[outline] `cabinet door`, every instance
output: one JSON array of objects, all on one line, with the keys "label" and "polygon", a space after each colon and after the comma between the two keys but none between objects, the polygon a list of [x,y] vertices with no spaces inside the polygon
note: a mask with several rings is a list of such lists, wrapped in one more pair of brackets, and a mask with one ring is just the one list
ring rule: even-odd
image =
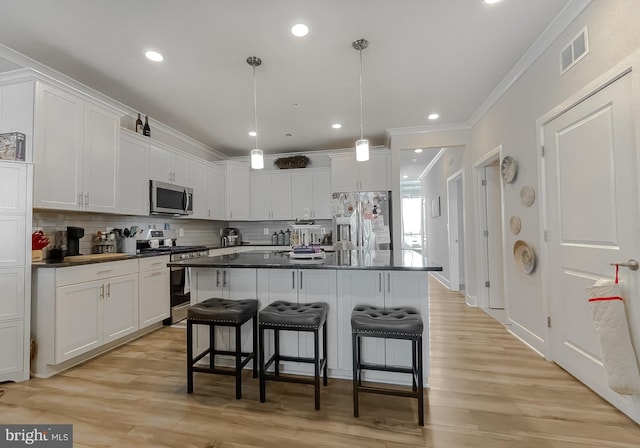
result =
[{"label": "cabinet door", "polygon": [[24,317],[25,272],[25,268],[8,268],[6,269],[0,269],[0,321],[4,321],[12,319],[19,319]]},{"label": "cabinet door", "polygon": [[271,193],[270,197],[271,209],[271,219],[284,220],[292,218],[291,206],[292,197],[291,182],[291,174],[277,172],[271,174]]},{"label": "cabinet door", "polygon": [[4,381],[4,375],[22,371],[24,367],[24,346],[23,341],[24,339],[23,320],[18,321],[0,322],[0,341],[3,341],[0,345],[0,381]]},{"label": "cabinet door", "polygon": [[209,166],[207,170],[207,189],[208,211],[208,217],[217,220],[223,220],[225,216],[225,202],[226,192],[224,171],[220,168],[216,166]]},{"label": "cabinet door", "polygon": [[150,179],[166,182],[173,182],[173,174],[171,168],[171,162],[170,155],[168,151],[151,144],[149,152],[149,173]]},{"label": "cabinet door", "polygon": [[[352,370],[352,359],[351,322],[350,318],[353,308],[358,305],[384,306],[383,271],[356,270],[358,271],[338,271],[338,301],[341,305],[341,312],[338,317],[339,335],[348,335],[349,340],[341,341],[338,346],[338,365],[340,369]],[[384,339],[374,338],[364,338],[362,345],[362,361],[381,364],[385,364],[385,348]]]},{"label": "cabinet door", "polygon": [[83,101],[78,97],[57,88],[38,83],[36,101],[36,109],[34,139],[34,207],[67,210],[79,210],[83,207],[82,188],[83,144]]},{"label": "cabinet door", "polygon": [[104,343],[110,342],[128,334],[132,333],[138,329],[138,274],[131,274],[129,275],[108,278],[103,281],[105,290],[102,306]]},{"label": "cabinet door", "polygon": [[149,213],[149,144],[131,136],[122,134],[120,145],[119,154],[118,198],[117,207],[120,213],[128,215],[142,215],[147,216]]},{"label": "cabinet door", "polygon": [[[328,367],[333,369],[337,367],[337,336],[338,332],[337,323],[338,310],[337,312],[336,281],[336,270],[322,269],[300,269],[298,272],[299,290],[298,297],[299,303],[326,302],[329,307],[326,326],[327,336],[327,345]],[[309,357],[313,357],[314,351],[314,342],[312,333],[301,332],[299,335],[299,350],[300,356]]]},{"label": "cabinet door", "polygon": [[[298,281],[296,269],[258,269],[258,294],[261,310],[265,306],[273,302],[280,300],[296,303],[298,302]],[[297,332],[280,331],[280,352],[282,355],[297,356],[299,352]],[[271,331],[267,331],[272,342]],[[270,353],[273,353],[270,347]],[[271,356],[266,353],[265,356]]]},{"label": "cabinet door", "polygon": [[190,186],[189,171],[189,159],[181,155],[177,154],[171,154],[171,169],[173,173],[173,183],[177,185],[184,186]]},{"label": "cabinet door", "polygon": [[85,103],[84,110],[84,132],[83,181],[84,209],[89,211],[104,212],[114,212],[116,208],[116,175],[119,162],[119,132],[120,128],[119,117],[91,103]]},{"label": "cabinet door", "polygon": [[358,162],[358,168],[360,184],[358,189],[361,191],[389,191],[389,186],[387,178],[387,154],[371,154],[370,159],[364,162]]},{"label": "cabinet door", "polygon": [[104,286],[101,280],[60,287],[56,288],[55,324],[55,345],[55,365],[102,345],[102,325],[101,304],[104,294]]},{"label": "cabinet door", "polygon": [[0,215],[0,267],[7,267],[24,266],[26,262],[25,245],[25,216]]},{"label": "cabinet door", "polygon": [[346,156],[332,157],[331,160],[331,188],[332,192],[351,192],[358,191],[358,167],[355,159],[355,155],[344,155]]},{"label": "cabinet door", "polygon": [[246,220],[250,219],[250,182],[249,169],[247,166],[231,165],[227,165],[226,177],[227,189],[227,202],[226,200],[227,211],[226,218],[236,220]]},{"label": "cabinet door", "polygon": [[[312,211],[314,207],[313,201],[314,199],[314,187],[313,189],[314,176],[311,172],[311,170],[302,170],[291,174],[291,214],[292,218],[299,218],[312,217]],[[305,214],[309,214],[309,216],[305,216]]]},{"label": "cabinet door", "polygon": [[313,183],[312,200],[313,206],[312,217],[318,219],[332,219],[331,206],[331,172],[328,170],[324,170],[320,171],[313,172]]},{"label": "cabinet door", "polygon": [[[425,378],[427,377],[429,361],[427,356],[429,352],[428,305],[428,274],[420,272],[385,271],[385,307],[390,308],[404,306],[412,306],[420,311],[424,323],[423,342],[423,361]],[[387,338],[386,343],[386,364],[390,366],[411,366],[411,342]]]},{"label": "cabinet door", "polygon": [[27,165],[23,163],[12,163],[0,161],[0,213],[21,214],[25,213],[27,186],[26,175],[27,177]]},{"label": "cabinet door", "polygon": [[192,159],[189,163],[189,169],[190,187],[193,188],[193,218],[207,218],[209,214],[208,202],[207,195],[208,191],[207,180],[207,166]]},{"label": "cabinet door", "polygon": [[271,177],[269,173],[260,172],[262,173],[252,173],[250,177],[251,187],[251,220],[264,220],[271,219],[271,214],[272,210],[271,205],[272,192],[271,183]]},{"label": "cabinet door", "polygon": [[139,273],[139,281],[138,328],[142,328],[160,321],[170,316],[170,274],[169,267],[155,270]]},{"label": "cabinet door", "polygon": [[[252,299],[257,299],[257,282],[256,269],[231,268],[224,270],[223,281],[225,287],[224,298],[233,300]],[[242,326],[241,337],[243,351],[250,352],[253,346],[253,334],[252,321],[249,321]],[[235,350],[234,330],[229,329],[230,350]],[[252,369],[252,363],[249,363],[247,367]]]}]

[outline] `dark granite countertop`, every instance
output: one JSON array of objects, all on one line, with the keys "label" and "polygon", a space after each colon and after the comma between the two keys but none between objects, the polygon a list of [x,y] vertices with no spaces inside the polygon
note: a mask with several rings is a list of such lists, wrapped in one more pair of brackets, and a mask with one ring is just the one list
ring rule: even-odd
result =
[{"label": "dark granite countertop", "polygon": [[81,262],[58,261],[46,260],[32,263],[32,268],[57,268],[81,266],[83,265],[119,261],[124,261],[150,257],[163,256],[163,255],[167,256],[170,254],[153,252],[152,253],[148,253],[132,255],[127,255],[126,257],[107,259],[86,260]]},{"label": "dark granite countertop", "polygon": [[209,268],[232,267],[236,268],[319,269],[387,270],[420,271],[442,271],[442,267],[429,264],[424,256],[414,251],[402,251],[395,260],[391,251],[386,250],[372,251],[345,251],[327,252],[325,260],[292,260],[287,253],[274,252],[267,250],[262,251],[258,250],[227,255],[212,256],[180,261],[170,262],[167,266]]}]

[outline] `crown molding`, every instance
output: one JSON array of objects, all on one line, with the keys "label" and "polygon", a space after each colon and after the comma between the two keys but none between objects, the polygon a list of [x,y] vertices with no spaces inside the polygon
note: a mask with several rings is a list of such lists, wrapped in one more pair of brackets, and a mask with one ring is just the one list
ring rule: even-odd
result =
[{"label": "crown molding", "polygon": [[593,0],[571,0],[549,24],[532,45],[522,56],[512,68],[480,106],[472,115],[469,120],[470,127],[476,126],[475,125],[535,62],[567,28],[576,18]]},{"label": "crown molding", "polygon": [[418,177],[418,180],[421,181],[430,171],[436,164],[444,155],[447,151],[447,148],[442,148],[431,161]]},{"label": "crown molding", "polygon": [[[17,79],[21,76],[26,80],[29,72],[36,79],[61,86],[89,96],[105,105],[118,110],[121,114],[126,115],[135,120],[139,111],[132,108],[86,85],[81,83],[70,77],[0,43],[0,57],[1,57],[25,68],[1,74],[14,82],[11,75]],[[203,143],[196,140],[171,127],[150,118],[154,128],[163,133],[187,144],[197,149],[208,153],[221,159],[226,159],[228,156]]]},{"label": "crown molding", "polygon": [[386,129],[386,134],[390,137],[402,135],[420,134],[438,132],[458,131],[463,130],[469,130],[471,127],[469,123],[449,123],[451,124],[424,125],[407,127]]}]

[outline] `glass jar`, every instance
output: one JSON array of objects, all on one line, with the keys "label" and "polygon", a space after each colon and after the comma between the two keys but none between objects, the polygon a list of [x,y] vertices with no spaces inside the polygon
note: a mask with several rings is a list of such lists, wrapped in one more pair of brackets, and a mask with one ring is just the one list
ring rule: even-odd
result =
[{"label": "glass jar", "polygon": [[278,245],[284,245],[284,232],[281,230],[279,234],[277,235],[278,239]]},{"label": "glass jar", "polygon": [[288,229],[284,234],[284,245],[286,246],[290,246],[291,244],[291,231]]}]

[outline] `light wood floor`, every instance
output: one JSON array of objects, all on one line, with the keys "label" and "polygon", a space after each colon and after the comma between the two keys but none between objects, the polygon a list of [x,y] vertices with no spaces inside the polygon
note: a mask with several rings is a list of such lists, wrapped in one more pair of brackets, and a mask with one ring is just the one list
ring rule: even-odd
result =
[{"label": "light wood floor", "polygon": [[417,408],[415,399],[362,394],[359,420],[352,416],[351,385],[349,381],[333,380],[323,391],[320,412],[313,411],[312,386],[269,382],[267,404],[258,402],[258,381],[247,375],[244,382],[244,399],[233,400],[233,377],[197,374],[194,395],[185,393],[185,331],[178,328],[165,328],[53,378],[1,385],[0,423],[70,423],[74,425],[75,447],[284,447],[288,448],[327,447],[408,448],[420,446],[443,448],[535,448],[640,447],[640,428],[558,367],[545,361],[504,330],[502,326],[480,310],[467,307],[461,295],[448,291],[431,279],[431,373],[424,429],[417,426]]}]

